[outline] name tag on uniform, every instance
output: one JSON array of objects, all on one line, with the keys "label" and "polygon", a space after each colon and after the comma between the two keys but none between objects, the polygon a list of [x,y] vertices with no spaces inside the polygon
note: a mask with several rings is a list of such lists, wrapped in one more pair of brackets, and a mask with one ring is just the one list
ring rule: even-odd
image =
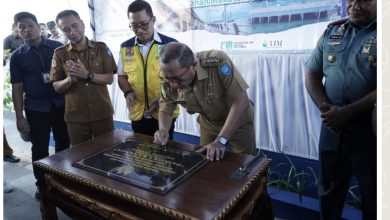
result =
[{"label": "name tag on uniform", "polygon": [[184,100],[178,100],[174,101],[175,104],[179,104],[182,105],[186,104],[186,101]]},{"label": "name tag on uniform", "polygon": [[343,39],[344,36],[342,35],[330,35],[330,39]]},{"label": "name tag on uniform", "polygon": [[42,72],[42,79],[44,84],[50,83],[50,76],[49,72]]}]

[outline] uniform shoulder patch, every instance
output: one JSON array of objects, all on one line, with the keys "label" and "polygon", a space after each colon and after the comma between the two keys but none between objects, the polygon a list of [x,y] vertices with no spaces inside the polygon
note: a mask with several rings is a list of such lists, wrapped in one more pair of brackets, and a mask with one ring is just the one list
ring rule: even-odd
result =
[{"label": "uniform shoulder patch", "polygon": [[328,24],[328,27],[337,25],[342,24],[346,22],[347,22],[348,19],[339,19],[341,20],[337,20],[332,22]]},{"label": "uniform shoulder patch", "polygon": [[162,50],[165,45],[157,45],[157,53],[160,54]]},{"label": "uniform shoulder patch", "polygon": [[51,67],[54,68],[57,66],[57,63],[55,59],[53,58],[52,57]]},{"label": "uniform shoulder patch", "polygon": [[108,47],[106,50],[106,54],[108,57],[112,57],[112,53]]},{"label": "uniform shoulder patch", "polygon": [[223,64],[223,65],[219,67],[219,72],[223,74],[225,76],[230,76],[232,73],[232,68],[226,63]]},{"label": "uniform shoulder patch", "polygon": [[65,44],[67,45],[63,45],[59,47],[58,46],[55,50],[54,48],[54,52],[56,52],[62,50],[66,50],[66,48],[67,48],[69,44]]},{"label": "uniform shoulder patch", "polygon": [[201,66],[204,67],[217,67],[219,62],[219,58],[214,56],[210,56],[210,57],[201,58],[200,61]]}]

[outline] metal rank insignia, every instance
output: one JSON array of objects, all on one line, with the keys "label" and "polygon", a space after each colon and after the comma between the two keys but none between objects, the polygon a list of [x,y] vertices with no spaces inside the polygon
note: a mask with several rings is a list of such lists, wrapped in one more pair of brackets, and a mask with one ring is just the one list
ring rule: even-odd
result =
[{"label": "metal rank insignia", "polygon": [[218,66],[219,60],[219,58],[217,57],[208,57],[200,59],[201,66],[204,67],[213,67]]},{"label": "metal rank insignia", "polygon": [[[342,40],[344,37],[345,28],[345,24],[342,24],[336,31],[335,33],[330,35],[330,39],[335,40]],[[341,44],[338,41],[334,42],[333,40],[333,44]],[[331,42],[330,44],[332,44]]]},{"label": "metal rank insignia", "polygon": [[369,54],[372,46],[374,45],[375,47],[377,42],[376,37],[376,35],[373,35],[375,36],[371,36],[368,40],[367,43],[363,46],[362,53],[367,54]]},{"label": "metal rank insignia", "polygon": [[345,31],[345,24],[342,24],[337,30],[335,33],[335,35],[339,35],[343,36]]},{"label": "metal rank insignia", "polygon": [[362,50],[362,53],[367,54],[369,53],[371,48],[371,44],[367,44],[369,43],[365,44]]},{"label": "metal rank insignia", "polygon": [[328,58],[329,63],[334,63],[336,60],[336,56],[334,55],[329,55]]},{"label": "metal rank insignia", "polygon": [[368,43],[372,44],[376,44],[377,42],[376,35],[374,35],[370,37]]},{"label": "metal rank insignia", "polygon": [[376,66],[377,62],[377,60],[376,56],[368,56],[368,59],[370,63],[374,66]]}]

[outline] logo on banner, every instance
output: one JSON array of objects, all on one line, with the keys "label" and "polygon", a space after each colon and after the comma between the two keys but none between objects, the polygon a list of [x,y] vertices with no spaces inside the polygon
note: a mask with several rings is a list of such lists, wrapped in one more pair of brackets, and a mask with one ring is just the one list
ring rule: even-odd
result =
[{"label": "logo on banner", "polygon": [[221,50],[225,50],[240,49],[249,49],[253,48],[254,44],[254,42],[252,41],[222,41],[220,46],[221,48]]},{"label": "logo on banner", "polygon": [[263,48],[282,48],[283,46],[283,41],[281,40],[266,40],[264,41],[263,41],[261,45],[262,45]]},{"label": "logo on banner", "polygon": [[222,41],[221,44],[221,48],[222,50],[226,49],[224,50],[229,50],[233,48],[233,41]]}]

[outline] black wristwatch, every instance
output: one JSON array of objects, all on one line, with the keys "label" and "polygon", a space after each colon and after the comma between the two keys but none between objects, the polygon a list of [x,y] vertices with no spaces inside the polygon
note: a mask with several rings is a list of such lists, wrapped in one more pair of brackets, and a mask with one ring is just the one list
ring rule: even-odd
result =
[{"label": "black wristwatch", "polygon": [[222,145],[225,146],[227,145],[228,141],[225,137],[222,136],[218,136],[217,138],[217,142]]},{"label": "black wristwatch", "polygon": [[87,75],[87,79],[88,81],[92,81],[94,78],[94,74],[89,72]]},{"label": "black wristwatch", "polygon": [[133,92],[135,91],[132,89],[128,89],[130,90],[126,90],[124,93],[124,97],[126,98],[128,94],[132,93]]}]

